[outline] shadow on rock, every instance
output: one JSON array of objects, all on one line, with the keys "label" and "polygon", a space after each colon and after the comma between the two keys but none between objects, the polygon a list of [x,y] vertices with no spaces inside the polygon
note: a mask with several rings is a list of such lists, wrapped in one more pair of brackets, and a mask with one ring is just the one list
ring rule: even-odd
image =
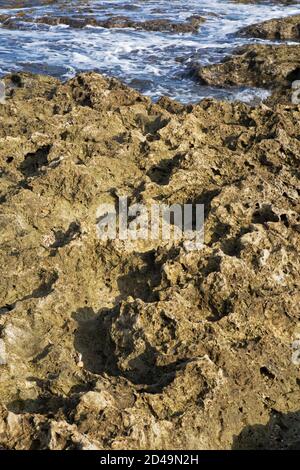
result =
[{"label": "shadow on rock", "polygon": [[265,425],[258,425],[260,424],[245,427],[239,435],[234,438],[232,449],[235,450],[286,450],[300,450],[300,411],[296,412],[284,414],[277,412],[273,412],[268,423]]},{"label": "shadow on rock", "polygon": [[68,399],[50,394],[45,394],[35,399],[15,400],[8,404],[7,407],[8,410],[16,414],[24,414],[26,413],[53,416],[60,410],[64,410],[66,411],[74,406],[75,400]]},{"label": "shadow on rock", "polygon": [[156,165],[154,165],[148,170],[147,175],[152,181],[161,186],[168,185],[172,176],[174,170],[179,167],[184,158],[183,154],[179,154],[174,157],[170,159],[163,159]]},{"label": "shadow on rock", "polygon": [[[104,373],[116,377],[123,377],[129,380],[136,385],[145,386],[148,392],[153,393],[159,392],[173,381],[176,373],[186,361],[178,361],[166,366],[157,366],[156,362],[157,352],[153,347],[147,345],[146,350],[140,355],[129,361],[128,370],[124,370],[120,365],[120,361],[124,361],[123,349],[117,353],[112,331],[114,320],[118,311],[118,306],[110,310],[104,309],[95,314],[92,308],[82,308],[73,314],[73,318],[78,322],[78,326],[75,335],[74,345],[76,350],[81,356],[83,367],[91,373],[100,375]],[[121,327],[120,334],[123,338],[126,336]]]}]

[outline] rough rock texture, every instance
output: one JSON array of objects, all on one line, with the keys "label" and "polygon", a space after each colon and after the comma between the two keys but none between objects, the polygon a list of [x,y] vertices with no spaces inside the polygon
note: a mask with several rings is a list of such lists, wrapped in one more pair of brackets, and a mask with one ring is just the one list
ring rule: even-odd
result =
[{"label": "rough rock texture", "polygon": [[223,62],[199,68],[198,75],[202,82],[209,85],[241,85],[271,88],[286,86],[290,86],[293,81],[300,78],[300,46],[286,45],[264,45],[260,44],[241,47],[235,50],[234,54],[225,58]]},{"label": "rough rock texture", "polygon": [[264,39],[291,40],[300,40],[300,15],[294,15],[284,18],[277,18],[253,25],[248,26],[240,30],[239,33],[244,36],[253,37]]},{"label": "rough rock texture", "polygon": [[[292,362],[292,343],[299,333],[299,230],[299,203],[300,107],[289,105],[251,107],[207,100],[188,108],[163,98],[158,105],[114,80],[89,72],[62,84],[53,78],[23,74],[6,77],[7,100],[0,108],[1,216],[1,240],[0,369],[0,447],[12,449],[162,449],[293,448],[299,446],[299,367]],[[205,203],[205,245],[199,251],[187,251],[184,238],[173,241],[101,241],[96,234],[97,208],[102,203],[116,203],[117,195],[129,195],[131,203]]]},{"label": "rough rock texture", "polygon": [[188,18],[186,22],[173,22],[167,19],[157,19],[142,21],[136,21],[124,16],[114,16],[104,20],[100,20],[93,17],[84,15],[70,16],[51,16],[35,17],[34,19],[22,12],[15,16],[5,15],[0,15],[0,23],[3,28],[14,29],[21,29],[28,23],[33,23],[49,25],[57,25],[61,24],[69,26],[73,28],[83,28],[87,26],[93,26],[105,28],[131,28],[139,30],[179,33],[189,33],[198,31],[199,27],[205,20],[203,17],[195,15]]},{"label": "rough rock texture", "polygon": [[279,100],[286,103],[290,103],[292,95],[292,83],[300,78],[300,46],[296,45],[268,45],[258,44],[237,48],[234,52],[234,54],[227,57],[221,62],[207,66],[192,65],[192,72],[201,83],[214,86],[252,86],[270,89],[274,92],[270,103],[278,103]]}]

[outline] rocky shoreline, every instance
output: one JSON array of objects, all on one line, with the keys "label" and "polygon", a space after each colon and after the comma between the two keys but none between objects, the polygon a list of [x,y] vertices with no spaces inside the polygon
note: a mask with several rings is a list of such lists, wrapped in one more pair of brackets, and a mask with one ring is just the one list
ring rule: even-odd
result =
[{"label": "rocky shoreline", "polygon": [[177,33],[189,33],[196,32],[199,28],[201,24],[205,22],[205,18],[195,15],[191,16],[184,22],[176,22],[166,19],[157,19],[142,21],[136,21],[124,16],[114,16],[104,20],[100,20],[92,17],[83,15],[70,16],[45,16],[33,18],[23,13],[14,16],[8,15],[0,15],[0,19],[1,27],[9,29],[22,29],[26,24],[30,23],[53,26],[64,25],[77,29],[81,29],[87,26],[101,27],[107,29],[118,28],[116,29],[131,28],[138,30]]},{"label": "rocky shoreline", "polygon": [[269,20],[262,23],[257,24],[246,27],[239,31],[239,34],[244,35],[248,37],[252,37],[264,39],[289,40],[300,40],[300,15],[293,15],[287,18],[273,19]]},{"label": "rocky shoreline", "polygon": [[[0,107],[0,137],[1,265],[6,267],[1,281],[0,328],[0,447],[7,449],[282,449],[300,447],[299,366],[293,360],[293,343],[299,337],[300,229],[299,202],[300,106],[291,102],[291,84],[299,78],[299,45],[256,45],[247,47],[220,64],[199,68],[197,79],[212,85],[252,84],[269,87],[274,93],[272,99],[255,107],[209,99],[186,106],[164,97],[156,103],[118,81],[92,72],[80,74],[64,83],[51,77],[22,73],[5,76],[6,100]],[[114,204],[120,195],[128,195],[131,203],[142,203],[147,207],[158,201],[165,204],[201,203],[205,205],[205,244],[201,250],[188,252],[183,238],[172,242],[144,240],[128,243],[119,240],[101,241],[97,235],[97,209],[100,204]]]}]

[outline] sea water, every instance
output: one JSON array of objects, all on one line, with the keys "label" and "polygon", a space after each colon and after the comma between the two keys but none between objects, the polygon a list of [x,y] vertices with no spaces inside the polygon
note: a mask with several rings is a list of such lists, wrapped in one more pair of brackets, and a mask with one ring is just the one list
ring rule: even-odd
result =
[{"label": "sea water", "polygon": [[[263,43],[268,41],[239,37],[238,30],[242,27],[265,20],[300,13],[300,2],[261,1],[183,0],[101,0],[76,0],[49,2],[45,0],[34,0],[23,2],[23,8],[19,7],[21,2],[9,1],[0,1],[0,15],[7,14],[11,16],[24,12],[32,18],[32,22],[23,22],[19,15],[14,29],[0,28],[0,76],[15,71],[27,71],[37,73],[49,74],[64,80],[74,76],[77,72],[95,70],[109,76],[115,76],[124,82],[156,100],[162,95],[166,95],[184,103],[196,102],[205,97],[232,99],[250,102],[267,97],[267,90],[240,87],[226,89],[202,86],[190,74],[190,64],[195,62],[204,65],[220,61],[236,47],[254,42]],[[206,22],[200,25],[198,32],[179,34],[128,29],[107,29],[88,25],[78,30],[65,25],[51,26],[35,23],[36,16],[57,16],[80,15],[101,19],[121,15],[139,21],[162,18],[177,22],[184,22],[192,15],[200,15],[206,17]]]}]

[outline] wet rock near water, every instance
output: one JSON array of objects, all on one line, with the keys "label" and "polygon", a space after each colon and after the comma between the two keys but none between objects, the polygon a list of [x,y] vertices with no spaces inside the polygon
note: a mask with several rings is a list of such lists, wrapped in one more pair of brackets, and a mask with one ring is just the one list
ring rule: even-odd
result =
[{"label": "wet rock near water", "polygon": [[234,54],[227,57],[220,63],[214,64],[204,67],[199,67],[198,74],[199,78],[204,84],[222,86],[244,85],[270,88],[274,88],[280,86],[291,86],[292,82],[300,78],[300,47],[291,45],[249,45],[237,49]]},{"label": "wet rock near water", "polygon": [[239,34],[243,36],[265,39],[286,40],[300,40],[300,15],[294,15],[286,18],[277,18],[266,21],[262,23],[257,24],[248,26],[240,30]]},{"label": "wet rock near water", "polygon": [[206,66],[200,66],[193,63],[192,72],[201,83],[206,85],[226,87],[237,86],[251,86],[269,89],[275,92],[277,99],[272,101],[277,103],[280,98],[286,102],[291,102],[292,90],[292,83],[300,78],[300,46],[296,45],[273,45],[258,44],[241,47],[235,50],[233,54],[225,58],[222,62]]},{"label": "wet rock near water", "polygon": [[22,29],[27,24],[41,24],[53,26],[61,25],[65,25],[75,29],[91,26],[105,28],[109,29],[114,28],[130,28],[138,30],[177,33],[190,33],[197,32],[201,24],[205,22],[205,18],[200,16],[194,15],[189,18],[184,22],[176,22],[166,19],[154,19],[143,21],[138,21],[122,16],[115,16],[102,20],[89,16],[46,16],[33,18],[29,16],[26,16],[26,12],[22,12],[16,16],[0,15],[0,23],[3,28],[14,29]]}]

